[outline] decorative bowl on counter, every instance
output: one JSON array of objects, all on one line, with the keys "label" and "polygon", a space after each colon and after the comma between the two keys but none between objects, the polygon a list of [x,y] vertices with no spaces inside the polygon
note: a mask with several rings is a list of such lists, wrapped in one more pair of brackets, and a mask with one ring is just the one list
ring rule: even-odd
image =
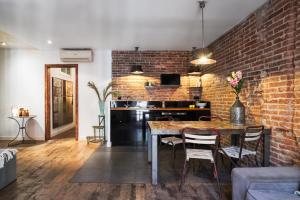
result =
[{"label": "decorative bowl on counter", "polygon": [[196,106],[200,108],[204,108],[207,104],[208,103],[196,103]]}]

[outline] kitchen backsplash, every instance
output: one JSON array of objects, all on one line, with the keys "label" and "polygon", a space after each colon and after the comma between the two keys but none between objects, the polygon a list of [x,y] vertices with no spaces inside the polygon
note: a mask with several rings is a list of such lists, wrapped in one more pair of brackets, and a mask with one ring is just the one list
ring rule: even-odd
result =
[{"label": "kitchen backsplash", "polygon": [[[194,96],[199,96],[201,93],[199,89],[195,87],[199,81],[200,76],[189,76],[187,72],[190,65],[191,55],[191,51],[140,51],[137,53],[134,51],[112,51],[112,70],[113,90],[118,92],[119,96],[124,100],[163,100],[193,100]],[[177,73],[181,75],[181,87],[176,87],[160,86],[160,73]],[[134,75],[130,73],[131,66],[135,64],[143,65],[142,66],[144,74],[140,75]],[[153,83],[155,87],[149,88],[145,88],[145,82],[148,81]],[[113,98],[117,100],[117,97]]]}]

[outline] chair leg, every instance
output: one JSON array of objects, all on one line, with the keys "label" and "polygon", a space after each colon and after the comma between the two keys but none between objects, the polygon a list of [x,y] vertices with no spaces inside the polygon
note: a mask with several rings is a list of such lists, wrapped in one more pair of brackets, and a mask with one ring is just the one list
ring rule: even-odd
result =
[{"label": "chair leg", "polygon": [[231,161],[231,167],[230,165],[231,169],[231,170],[236,167],[239,167],[240,166],[239,161],[239,160],[230,159]]},{"label": "chair leg", "polygon": [[233,160],[234,159],[229,156],[224,152],[224,154],[221,154],[221,158],[224,166],[225,166],[224,157],[225,156],[228,160],[229,158],[230,163],[229,164],[229,166],[228,168],[230,175],[233,168],[234,167],[238,167],[238,163]]},{"label": "chair leg", "polygon": [[218,188],[219,192],[219,198],[222,199],[221,187],[220,184],[218,171],[216,163],[215,162],[213,163],[214,167],[214,175],[217,181]]},{"label": "chair leg", "polygon": [[221,155],[221,159],[222,165],[224,165],[225,167],[224,157],[222,153]]},{"label": "chair leg", "polygon": [[256,165],[255,163],[254,165],[254,162],[251,158],[250,156],[246,156],[247,160],[247,167],[257,166]]},{"label": "chair leg", "polygon": [[180,188],[179,188],[181,192],[181,190],[183,185],[184,185],[186,177],[187,171],[187,162],[185,159],[182,171],[181,178]]},{"label": "chair leg", "polygon": [[176,151],[175,145],[172,145],[172,150],[173,156],[172,154],[173,158],[173,167],[174,171],[176,171],[175,168],[176,170],[175,165]]},{"label": "chair leg", "polygon": [[192,159],[191,162],[192,168],[192,172],[194,176],[195,173],[195,159]]},{"label": "chair leg", "polygon": [[255,157],[256,167],[259,167],[259,164],[258,159],[256,154]]}]

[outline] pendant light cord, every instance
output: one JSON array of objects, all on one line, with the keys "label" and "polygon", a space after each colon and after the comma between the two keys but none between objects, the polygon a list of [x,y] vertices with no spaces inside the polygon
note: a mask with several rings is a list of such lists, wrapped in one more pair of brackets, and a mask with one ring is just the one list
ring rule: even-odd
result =
[{"label": "pendant light cord", "polygon": [[139,55],[138,56],[138,62],[142,61],[141,60],[140,52],[139,51],[139,47],[135,47],[135,54]]},{"label": "pendant light cord", "polygon": [[201,23],[202,27],[202,49],[206,48],[205,47],[205,46],[204,37],[205,39],[204,32],[204,13],[205,1],[199,1],[200,9],[201,7],[202,21],[201,19],[202,25]]}]

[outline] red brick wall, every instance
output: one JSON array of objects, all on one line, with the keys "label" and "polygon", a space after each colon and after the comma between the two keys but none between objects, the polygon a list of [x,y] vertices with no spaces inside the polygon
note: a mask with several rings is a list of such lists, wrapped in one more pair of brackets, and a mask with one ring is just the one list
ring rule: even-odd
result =
[{"label": "red brick wall", "polygon": [[[226,77],[231,71],[242,70],[246,80],[244,86],[241,96],[242,101],[246,107],[246,111],[247,121],[258,123],[273,127],[273,131],[271,145],[271,162],[276,165],[286,165],[299,163],[300,155],[300,149],[296,139],[300,137],[300,36],[300,2],[297,0],[271,0],[221,37],[208,47],[214,52],[214,57],[217,61],[216,66],[210,66],[205,68],[205,74],[202,78],[203,82],[203,99],[211,101],[212,113],[221,115],[224,118],[229,118],[229,108],[233,103],[235,98],[230,87],[226,81]],[[283,132],[282,128],[288,130]]]},{"label": "red brick wall", "polygon": [[[191,58],[191,52],[187,51],[140,51],[140,53],[136,53],[135,51],[112,51],[112,68],[113,90],[118,92],[123,99],[129,98],[131,100],[188,100],[193,99],[193,96],[200,94],[197,90],[190,88],[196,85],[196,81],[200,78],[193,76],[188,76],[187,71],[189,66],[189,62]],[[166,87],[156,87],[149,89],[145,89],[144,84],[146,81],[150,81],[158,86],[160,83],[160,73],[177,73],[181,74],[181,87],[177,88]],[[130,69],[133,64],[138,64],[142,65],[144,73],[143,75],[133,75],[130,73]]]},{"label": "red brick wall", "polygon": [[294,56],[295,70],[294,90],[295,99],[294,104],[295,104],[294,121],[294,131],[298,137],[297,138],[298,143],[300,143],[300,1],[297,1],[297,15],[296,30],[295,35],[296,39],[295,44],[295,52]]}]

